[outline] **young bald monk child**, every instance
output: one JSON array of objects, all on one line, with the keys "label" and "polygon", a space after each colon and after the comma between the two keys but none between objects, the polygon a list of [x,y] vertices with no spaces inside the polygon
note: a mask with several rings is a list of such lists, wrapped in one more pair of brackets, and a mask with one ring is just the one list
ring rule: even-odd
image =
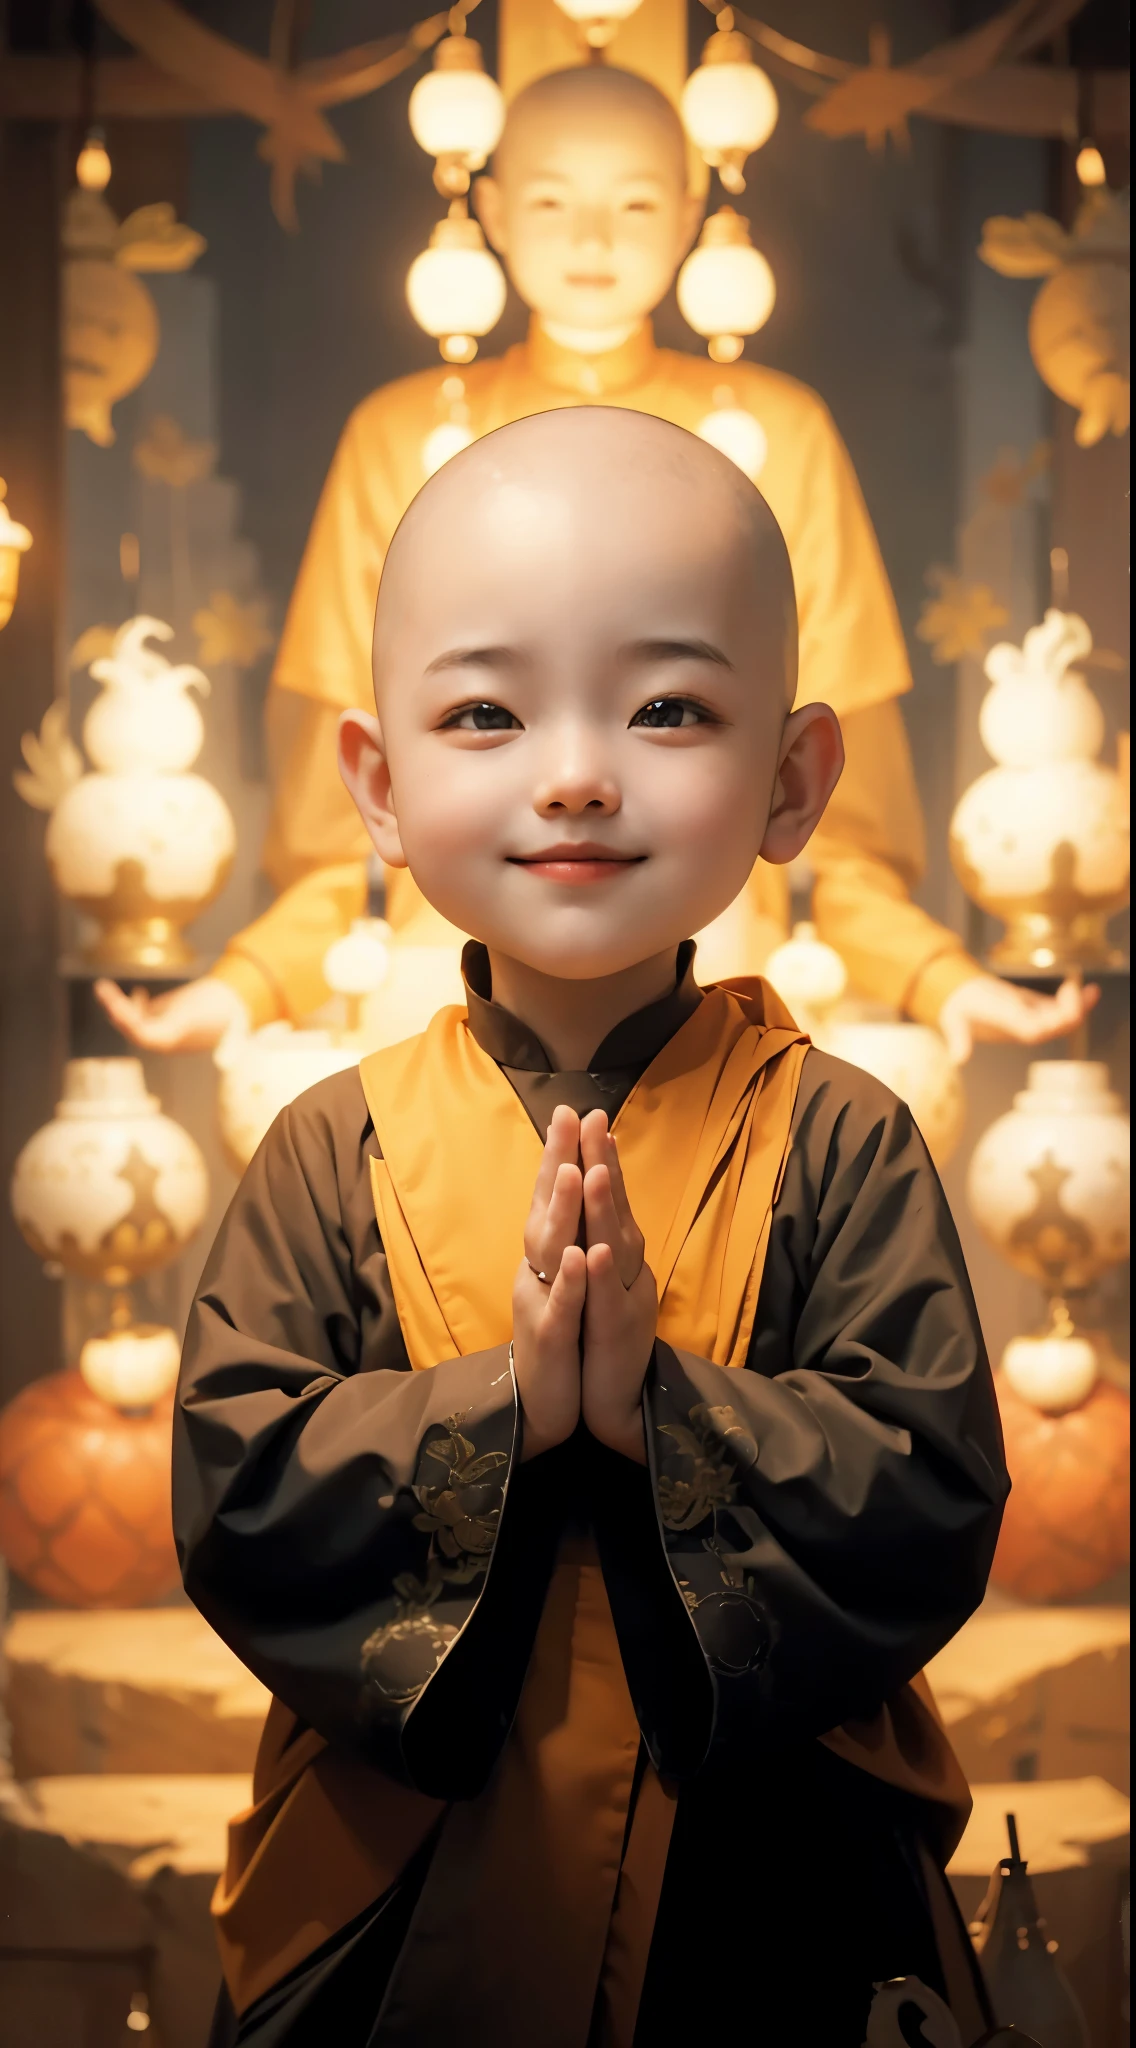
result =
[{"label": "young bald monk child", "polygon": [[187,1338],[175,1446],[175,1520],[189,1595],[273,1694],[249,1810],[236,1819],[214,1906],[226,1978],[215,2041],[390,2048],[643,2048],[696,2041],[860,2048],[875,1984],[911,1974],[948,1999],[967,2044],[984,2030],[982,1998],[941,1870],[965,1819],[967,1793],[918,1672],[982,1598],[1006,1486],[993,1392],[963,1262],[941,1189],[907,1109],[872,1079],[814,1050],[761,981],[701,990],[688,938],[733,899],[757,857],[787,863],[804,847],[841,770],[839,724],[820,703],[793,712],[796,613],[785,547],[767,506],[733,464],[684,430],[623,409],[541,414],[487,436],[436,474],[405,516],[384,568],[374,635],[377,715],[344,714],[340,766],[377,850],[475,941],[465,951],[467,1006],[306,1093],[276,1121],[238,1191],[205,1271]]}]

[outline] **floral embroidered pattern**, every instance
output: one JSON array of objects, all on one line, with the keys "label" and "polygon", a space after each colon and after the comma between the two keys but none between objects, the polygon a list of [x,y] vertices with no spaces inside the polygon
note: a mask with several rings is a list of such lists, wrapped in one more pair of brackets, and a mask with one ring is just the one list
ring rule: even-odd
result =
[{"label": "floral embroidered pattern", "polygon": [[[658,1476],[658,1501],[664,1529],[672,1538],[701,1532],[700,1555],[685,1559],[686,1571],[678,1571],[678,1557],[672,1556],[676,1581],[712,1668],[723,1676],[742,1676],[759,1669],[769,1649],[770,1631],[765,1609],[756,1592],[752,1568],[765,1533],[754,1510],[738,1500],[739,1470],[755,1466],[760,1452],[752,1431],[732,1406],[695,1403],[684,1421],[660,1422],[657,1434],[670,1440]],[[686,1546],[668,1541],[668,1551],[681,1553]],[[698,1591],[691,1577],[704,1581],[707,1589]],[[714,1561],[707,1574],[706,1559]]]},{"label": "floral embroidered pattern", "polygon": [[420,1478],[412,1490],[420,1510],[411,1519],[412,1527],[430,1539],[420,1576],[409,1570],[394,1577],[395,1614],[363,1642],[360,1662],[372,1696],[382,1709],[400,1710],[412,1704],[438,1668],[460,1631],[460,1623],[442,1619],[435,1609],[449,1588],[467,1588],[471,1600],[480,1589],[497,1536],[503,1496],[502,1468],[508,1468],[508,1453],[496,1450],[479,1454],[473,1441],[463,1433],[464,1413],[446,1417],[442,1436],[431,1438],[422,1449],[422,1465],[427,1459],[443,1469],[434,1483]]}]

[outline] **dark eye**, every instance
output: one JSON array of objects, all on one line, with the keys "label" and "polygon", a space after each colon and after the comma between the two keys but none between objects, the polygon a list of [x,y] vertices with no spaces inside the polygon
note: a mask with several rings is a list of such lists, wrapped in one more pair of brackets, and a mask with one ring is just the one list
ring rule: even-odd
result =
[{"label": "dark eye", "polygon": [[445,728],[487,732],[521,729],[520,721],[503,706],[489,702],[464,705],[445,721]]},{"label": "dark eye", "polygon": [[672,697],[654,700],[642,707],[631,720],[631,727],[639,726],[654,729],[672,729],[708,721],[706,712],[692,700]]}]

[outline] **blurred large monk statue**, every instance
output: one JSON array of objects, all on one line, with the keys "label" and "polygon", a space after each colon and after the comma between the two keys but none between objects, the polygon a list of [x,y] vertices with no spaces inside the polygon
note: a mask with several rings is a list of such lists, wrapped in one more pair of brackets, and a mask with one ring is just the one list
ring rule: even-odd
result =
[{"label": "blurred large monk statue", "polygon": [[[574,404],[629,406],[696,431],[722,382],[762,426],[769,450],[757,480],[786,537],[800,612],[800,702],[827,701],[841,717],[847,768],[811,845],[814,922],[845,959],[855,991],[941,1027],[959,1060],[977,1037],[1036,1041],[1076,1027],[1093,996],[1068,985],[1054,998],[1037,997],[984,974],[956,937],[910,900],[924,861],[921,812],[898,700],[911,685],[903,638],[878,547],[847,452],[821,399],[792,378],[744,361],[724,371],[707,359],[656,347],[650,321],[696,234],[702,204],[688,195],[684,133],[669,99],[637,74],[597,64],[547,74],[516,96],[491,170],[474,192],[480,219],[532,316],[527,341],[461,372],[470,429],[477,436],[524,416]],[[154,1000],[101,983],[102,1000],[125,1036],[147,1049],[184,1050],[213,1046],[236,1020],[300,1019],[328,999],[320,968],[325,950],[365,908],[368,841],[336,770],[336,723],[343,710],[372,707],[371,636],[380,571],[394,529],[425,479],[423,445],[448,412],[442,365],[392,383],[368,397],[349,418],[324,486],[283,631],[266,710],[275,794],[263,865],[281,893],[269,912],[234,938],[210,975]],[[703,939],[702,973],[756,972],[788,928],[787,872],[759,863],[742,898]],[[448,935],[403,872],[388,874],[388,917],[397,937],[436,945]]]}]

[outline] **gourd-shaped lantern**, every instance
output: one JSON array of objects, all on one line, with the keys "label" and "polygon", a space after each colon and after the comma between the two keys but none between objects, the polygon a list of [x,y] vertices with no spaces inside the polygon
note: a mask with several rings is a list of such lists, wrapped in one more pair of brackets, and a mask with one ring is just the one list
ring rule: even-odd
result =
[{"label": "gourd-shaped lantern", "polygon": [[1091,652],[1092,636],[1082,618],[1050,608],[1042,624],[1027,631],[1021,648],[1002,642],[987,653],[985,671],[992,684],[978,715],[981,738],[998,765],[966,789],[950,822],[950,852],[955,871],[973,901],[1006,921],[1007,931],[990,956],[1003,969],[1059,972],[1074,967],[1100,969],[1120,960],[1107,938],[1106,921],[1129,900],[1129,830],[1125,795],[1119,775],[1096,759],[1105,729],[1100,704],[1073,665]]},{"label": "gourd-shaped lantern", "polygon": [[97,933],[86,949],[89,960],[112,971],[166,968],[192,960],[181,930],[217,896],[228,876],[236,849],[235,828],[227,805],[209,782],[188,772],[204,740],[204,724],[189,690],[208,691],[208,680],[196,666],[170,664],[146,642],[173,638],[171,626],[141,615],[118,629],[110,654],[91,663],[91,674],[104,688],[86,716],[82,738],[96,771],[79,777],[54,803],[46,837],[46,854],[57,890],[97,924]]},{"label": "gourd-shaped lantern", "polygon": [[6,491],[5,481],[0,477],[0,628],[6,625],[12,614],[17,596],[20,556],[32,546],[32,536],[27,527],[12,519],[4,502]]},{"label": "gourd-shaped lantern", "polygon": [[453,200],[447,216],[433,230],[428,248],[415,259],[407,278],[407,297],[412,315],[425,332],[436,338],[444,361],[466,364],[476,356],[478,341],[498,322],[504,309],[507,291],[503,269],[487,247],[481,230],[462,199]]},{"label": "gourd-shaped lantern", "polygon": [[765,257],[751,245],[747,223],[734,209],[725,205],[705,221],[699,241],[678,274],[677,294],[680,311],[693,329],[708,339],[708,353],[714,362],[729,363],[739,359],[744,345],[743,337],[759,330],[767,321],[775,303],[776,289],[772,271]]},{"label": "gourd-shaped lantern", "polygon": [[436,45],[433,68],[418,81],[410,95],[409,116],[412,133],[422,149],[435,158],[435,184],[441,192],[453,197],[468,192],[471,173],[481,169],[498,142],[504,125],[505,102],[498,84],[484,70],[480,45],[468,36],[450,34]]},{"label": "gourd-shaped lantern", "polygon": [[733,28],[733,10],[726,7],[718,17],[719,29],[704,45],[701,63],[689,78],[682,93],[681,112],[686,132],[709,166],[717,170],[724,189],[735,195],[745,190],[744,166],[747,158],[767,141],[775,126],[779,112],[776,92],[766,73],[754,62],[751,40]]},{"label": "gourd-shaped lantern", "polygon": [[583,40],[589,49],[596,51],[606,48],[617,33],[621,24],[636,12],[642,0],[556,0],[560,9],[579,29]]}]

